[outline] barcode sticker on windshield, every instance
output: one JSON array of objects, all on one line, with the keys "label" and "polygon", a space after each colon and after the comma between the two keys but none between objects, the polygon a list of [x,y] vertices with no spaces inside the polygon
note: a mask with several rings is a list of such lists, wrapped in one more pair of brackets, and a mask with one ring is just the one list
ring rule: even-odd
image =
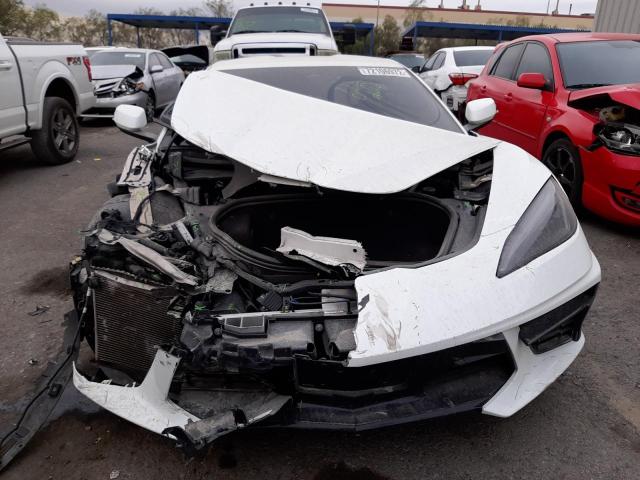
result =
[{"label": "barcode sticker on windshield", "polygon": [[373,76],[382,76],[405,77],[407,78],[411,76],[405,69],[401,68],[377,67],[361,67],[357,69],[362,75]]},{"label": "barcode sticker on windshield", "polygon": [[142,55],[143,54],[131,53],[125,53],[124,56],[126,58],[140,58]]},{"label": "barcode sticker on windshield", "polygon": [[303,8],[305,7],[299,9],[303,12],[310,13],[318,14],[318,10],[317,9],[309,8]]}]

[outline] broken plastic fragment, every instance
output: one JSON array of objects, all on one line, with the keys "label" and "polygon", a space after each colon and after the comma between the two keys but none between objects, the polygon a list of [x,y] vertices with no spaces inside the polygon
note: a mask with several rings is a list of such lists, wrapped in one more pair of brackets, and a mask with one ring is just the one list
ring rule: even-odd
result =
[{"label": "broken plastic fragment", "polygon": [[303,231],[288,227],[281,228],[281,244],[276,250],[286,255],[293,254],[307,257],[320,263],[332,266],[337,266],[347,264],[355,266],[358,270],[362,271],[366,264],[366,253],[361,243],[357,241],[330,237],[314,236]]},{"label": "broken plastic fragment", "polygon": [[117,236],[104,229],[99,232],[98,238],[105,244],[119,244],[136,257],[152,265],[179,283],[195,286],[199,283],[197,278],[180,270],[164,257],[150,248],[133,240]]}]

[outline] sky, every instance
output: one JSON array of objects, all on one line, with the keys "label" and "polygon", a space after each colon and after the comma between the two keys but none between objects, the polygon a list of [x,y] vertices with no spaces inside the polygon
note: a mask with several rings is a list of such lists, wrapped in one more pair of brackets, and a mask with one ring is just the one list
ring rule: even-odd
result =
[{"label": "sky", "polygon": [[[95,9],[104,13],[130,13],[138,8],[145,7],[152,7],[160,10],[167,11],[180,7],[185,8],[201,6],[203,2],[198,0],[61,0],[26,0],[25,3],[32,6],[43,4],[64,16],[83,15],[91,9]],[[548,3],[552,11],[557,0],[480,0],[484,10],[504,10],[509,11],[546,12]],[[573,5],[572,14],[595,13],[597,0],[560,0],[560,14],[567,14],[569,10],[569,4]],[[375,4],[376,0],[326,0],[330,3]],[[382,5],[407,5],[410,0],[380,0]],[[449,8],[455,8],[461,4],[463,0],[444,0],[444,7]],[[441,0],[426,0],[426,7],[436,7]],[[477,0],[467,0],[472,7],[476,5]]]}]

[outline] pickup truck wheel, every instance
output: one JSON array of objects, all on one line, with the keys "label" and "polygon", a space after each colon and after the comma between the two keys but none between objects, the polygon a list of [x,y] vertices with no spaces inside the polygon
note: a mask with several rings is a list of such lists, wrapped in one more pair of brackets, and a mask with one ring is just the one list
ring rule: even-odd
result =
[{"label": "pickup truck wheel", "polygon": [[555,141],[544,152],[542,161],[554,174],[565,191],[574,208],[581,207],[581,197],[583,182],[583,171],[579,152],[570,140],[563,138]]},{"label": "pickup truck wheel", "polygon": [[45,97],[43,108],[43,121],[41,129],[34,132],[31,141],[31,148],[36,157],[42,162],[52,165],[62,164],[71,161],[77,153],[79,144],[79,131],[78,122],[73,108],[65,99],[57,97]]}]

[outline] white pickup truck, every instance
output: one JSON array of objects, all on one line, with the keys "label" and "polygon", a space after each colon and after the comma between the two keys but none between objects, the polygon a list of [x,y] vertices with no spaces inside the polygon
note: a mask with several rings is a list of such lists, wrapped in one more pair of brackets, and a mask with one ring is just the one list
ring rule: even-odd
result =
[{"label": "white pickup truck", "polygon": [[[257,2],[238,10],[227,31],[218,26],[211,28],[211,42],[214,46],[213,61],[260,55],[305,55],[310,56],[339,54],[338,48],[328,21],[319,4],[303,2]],[[343,34],[343,44],[353,44],[355,40],[355,29]]]},{"label": "white pickup truck", "polygon": [[0,33],[0,150],[29,142],[35,155],[41,162],[48,164],[59,164],[71,161],[77,153],[79,142],[79,132],[77,116],[96,104],[91,81],[91,67],[86,53],[81,45],[54,43],[42,43],[22,38],[5,38]]}]

